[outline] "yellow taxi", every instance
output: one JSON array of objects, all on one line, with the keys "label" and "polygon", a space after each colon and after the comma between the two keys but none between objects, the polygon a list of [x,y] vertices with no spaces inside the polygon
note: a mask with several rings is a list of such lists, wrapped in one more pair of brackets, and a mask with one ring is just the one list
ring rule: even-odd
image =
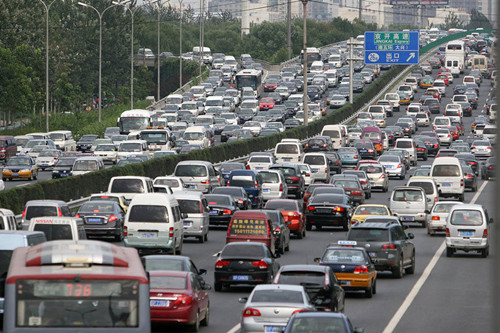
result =
[{"label": "yellow taxi", "polygon": [[18,178],[23,179],[32,180],[36,180],[38,175],[38,168],[35,161],[32,157],[25,155],[18,155],[10,158],[5,165],[2,172],[2,180],[10,180]]},{"label": "yellow taxi", "polygon": [[357,206],[351,218],[351,224],[359,223],[363,223],[366,218],[370,216],[392,216],[390,209],[386,205],[372,204],[364,204]]},{"label": "yellow taxi", "polygon": [[364,291],[366,297],[371,298],[376,292],[376,284],[377,272],[373,263],[366,250],[362,247],[358,247],[356,241],[339,241],[338,244],[330,244],[325,251],[321,258],[315,258],[315,261],[322,265],[331,267],[343,289],[347,291]]},{"label": "yellow taxi", "polygon": [[96,194],[92,194],[90,198],[91,201],[95,200],[104,201],[114,201],[118,203],[119,205],[124,211],[126,213],[128,209],[129,205],[129,203],[123,195],[114,193],[100,193]]},{"label": "yellow taxi", "polygon": [[406,105],[410,104],[411,100],[411,96],[409,94],[402,92],[400,94],[399,92],[400,101],[400,105]]}]

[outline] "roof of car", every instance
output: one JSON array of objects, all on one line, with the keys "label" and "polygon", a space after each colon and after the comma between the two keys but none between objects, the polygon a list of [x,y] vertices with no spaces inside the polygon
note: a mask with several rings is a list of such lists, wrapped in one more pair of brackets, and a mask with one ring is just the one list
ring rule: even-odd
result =
[{"label": "roof of car", "polygon": [[391,221],[392,222],[371,222],[357,223],[352,226],[351,229],[354,228],[373,229],[386,229],[394,225],[400,225],[399,223],[395,223]]},{"label": "roof of car", "polygon": [[299,271],[306,271],[323,272],[327,271],[329,267],[327,266],[313,265],[301,264],[298,264],[294,265],[285,265],[281,267],[280,272]]}]

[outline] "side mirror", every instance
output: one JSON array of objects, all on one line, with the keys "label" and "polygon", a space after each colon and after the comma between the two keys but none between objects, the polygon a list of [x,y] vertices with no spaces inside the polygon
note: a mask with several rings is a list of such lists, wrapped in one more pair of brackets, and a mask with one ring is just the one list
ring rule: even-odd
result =
[{"label": "side mirror", "polygon": [[490,223],[494,223],[494,219],[492,218],[490,218],[488,222],[488,223],[492,224]]},{"label": "side mirror", "polygon": [[425,210],[426,215],[427,214],[430,214],[430,210]]},{"label": "side mirror", "polygon": [[414,234],[412,233],[408,233],[408,235],[407,235],[409,239],[414,239]]},{"label": "side mirror", "polygon": [[314,258],[314,262],[319,263],[321,259],[322,258],[316,257],[318,258]]},{"label": "side mirror", "polygon": [[238,302],[241,303],[246,303],[248,301],[248,297],[242,297],[238,299]]},{"label": "side mirror", "polygon": [[198,272],[199,275],[206,275],[207,274],[207,270],[205,269],[199,269]]}]

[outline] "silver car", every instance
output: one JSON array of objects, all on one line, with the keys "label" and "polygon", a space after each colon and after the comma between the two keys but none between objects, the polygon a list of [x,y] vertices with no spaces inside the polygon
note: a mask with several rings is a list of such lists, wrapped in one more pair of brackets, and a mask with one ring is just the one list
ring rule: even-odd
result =
[{"label": "silver car", "polygon": [[259,172],[262,182],[262,197],[264,201],[275,199],[286,199],[288,195],[288,189],[285,178],[281,170],[264,170]]},{"label": "silver car", "polygon": [[464,203],[457,201],[437,201],[434,205],[430,213],[427,218],[427,233],[430,235],[435,235],[436,231],[440,231],[444,232],[446,229],[446,222],[450,212],[453,206]]},{"label": "silver car", "polygon": [[388,192],[388,176],[384,168],[381,164],[368,164],[362,163],[358,168],[358,170],[365,171],[368,176],[370,183],[372,189],[380,189],[384,192]]},{"label": "silver car", "polygon": [[453,141],[453,139],[450,130],[447,128],[439,128],[435,130],[438,139],[441,145],[446,145],[450,146]]},{"label": "silver car", "polygon": [[406,175],[406,169],[405,165],[400,156],[394,155],[384,154],[379,157],[378,161],[384,168],[389,177],[399,177],[400,179],[404,179]]},{"label": "silver car", "polygon": [[316,311],[315,306],[311,304],[303,286],[282,284],[263,284],[255,287],[248,298],[244,297],[239,299],[239,303],[245,303],[241,321],[241,333],[282,332],[286,326],[292,314],[296,311]]}]

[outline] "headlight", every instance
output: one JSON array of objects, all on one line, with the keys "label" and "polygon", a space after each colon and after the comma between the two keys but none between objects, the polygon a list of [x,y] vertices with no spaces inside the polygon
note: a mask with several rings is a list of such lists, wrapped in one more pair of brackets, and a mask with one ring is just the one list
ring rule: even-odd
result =
[{"label": "headlight", "polygon": [[11,170],[6,168],[4,168],[3,171],[6,172],[11,172]]},{"label": "headlight", "polygon": [[23,169],[18,172],[31,172],[31,170],[29,169]]}]

